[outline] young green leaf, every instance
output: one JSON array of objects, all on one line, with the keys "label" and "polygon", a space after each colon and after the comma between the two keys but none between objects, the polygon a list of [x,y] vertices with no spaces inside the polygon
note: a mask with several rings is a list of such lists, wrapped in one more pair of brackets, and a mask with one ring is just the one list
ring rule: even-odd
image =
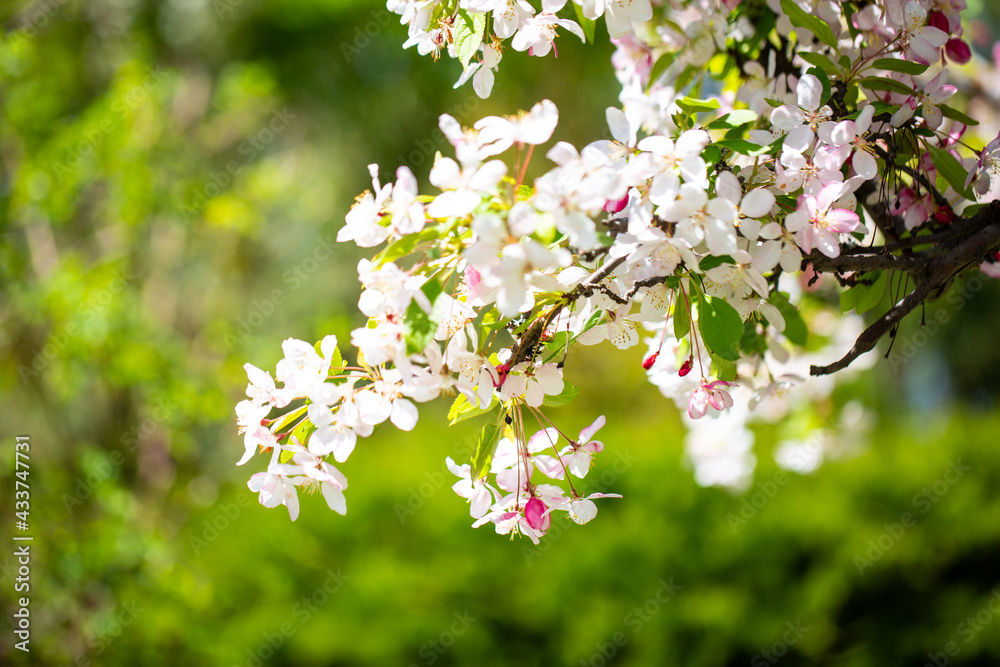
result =
[{"label": "young green leaf", "polygon": [[808,13],[801,8],[792,0],[780,0],[781,9],[789,19],[793,26],[805,28],[814,34],[819,40],[832,48],[837,49],[837,44],[836,39],[832,30],[826,22],[819,18]]},{"label": "young green leaf", "polygon": [[430,314],[424,311],[416,301],[412,301],[406,311],[406,315],[404,319],[404,336],[408,354],[420,354],[433,339],[433,335],[437,328],[437,323]]},{"label": "young green leaf", "polygon": [[980,123],[967,115],[945,104],[940,104],[939,107],[944,117],[958,121],[968,126],[975,126]]},{"label": "young green leaf", "polygon": [[703,100],[686,96],[676,101],[678,106],[687,113],[701,113],[714,110],[720,108],[720,102],[716,99],[707,99]]},{"label": "young green leaf", "polygon": [[744,139],[724,139],[713,143],[718,146],[728,148],[733,151],[747,156],[754,157],[768,153],[772,151],[772,146],[762,146]]},{"label": "young green leaf", "polygon": [[784,336],[791,342],[796,345],[805,346],[808,339],[808,330],[804,321],[800,313],[790,302],[787,295],[782,292],[774,292],[768,299],[769,303],[776,307],[785,321],[785,328],[783,332]]},{"label": "young green leaf", "polygon": [[680,51],[667,51],[660,56],[652,66],[647,84],[647,92],[652,85],[661,77],[675,60]]},{"label": "young green leaf", "polygon": [[946,150],[937,147],[929,146],[928,148],[934,165],[940,175],[943,176],[950,186],[965,199],[974,200],[974,196],[965,187],[965,181],[968,175],[968,171],[959,163],[957,159]]},{"label": "young green leaf", "polygon": [[839,74],[840,70],[837,65],[827,57],[821,54],[817,53],[803,51],[799,51],[797,55],[804,60],[809,63],[820,68],[829,75],[834,76]]},{"label": "young green leaf", "polygon": [[734,362],[723,358],[716,354],[710,353],[713,373],[718,379],[729,382],[736,380],[736,366]]},{"label": "young green leaf", "polygon": [[493,456],[498,446],[505,423],[506,413],[502,413],[499,420],[495,423],[489,423],[483,427],[471,460],[471,479],[474,481],[482,478],[489,470]]},{"label": "young green leaf", "polygon": [[887,283],[886,272],[880,271],[873,274],[864,274],[858,277],[866,281],[871,280],[873,284],[860,283],[841,293],[841,311],[846,312],[852,309],[858,314],[866,312],[877,306],[881,300]]},{"label": "young green leaf", "polygon": [[471,13],[463,9],[459,9],[453,25],[453,42],[456,56],[463,66],[467,67],[470,61],[476,54],[482,41],[486,24],[486,13]]},{"label": "young green leaf", "polygon": [[307,412],[308,405],[303,405],[279,417],[273,425],[272,423],[272,432],[277,433],[282,433],[297,419]]},{"label": "young green leaf", "polygon": [[735,110],[721,117],[714,120],[704,127],[707,129],[724,129],[735,128],[756,121],[758,116],[754,111],[747,109]]},{"label": "young green leaf", "polygon": [[911,75],[919,75],[928,69],[928,65],[900,59],[888,58],[876,59],[871,66],[878,69],[886,70]]},{"label": "young green leaf", "polygon": [[488,407],[482,408],[469,402],[464,394],[459,393],[449,410],[448,417],[451,426],[475,417],[492,412],[496,409],[499,403],[493,400]]},{"label": "young green leaf", "polygon": [[572,3],[575,11],[578,24],[581,26],[585,35],[587,43],[594,43],[596,27],[596,20],[586,18],[583,12],[582,6],[576,3]]},{"label": "young green leaf", "polygon": [[554,395],[546,395],[543,400],[543,406],[548,407],[562,407],[571,403],[578,395],[580,391],[579,388],[565,381],[563,390],[560,394]]},{"label": "young green leaf", "polygon": [[826,72],[822,68],[816,67],[811,67],[807,73],[816,77],[821,83],[823,90],[821,97],[821,101],[824,105],[830,100],[832,93],[831,84]]},{"label": "young green leaf", "polygon": [[873,91],[888,91],[911,96],[914,92],[914,88],[901,82],[883,77],[864,77],[859,82],[862,86]]},{"label": "young green leaf", "polygon": [[698,327],[706,346],[716,355],[722,358],[734,361],[739,358],[739,344],[743,330],[743,321],[739,314],[725,299],[706,296],[698,301]]},{"label": "young green leaf", "polygon": [[679,297],[674,307],[673,316],[673,330],[674,338],[679,341],[690,332],[690,317],[688,304],[684,297]]}]

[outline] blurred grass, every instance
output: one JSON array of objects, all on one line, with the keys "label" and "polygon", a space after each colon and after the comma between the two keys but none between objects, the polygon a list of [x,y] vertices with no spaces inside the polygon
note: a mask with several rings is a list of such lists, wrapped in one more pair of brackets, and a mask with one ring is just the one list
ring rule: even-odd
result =
[{"label": "blurred grass", "polygon": [[[12,527],[13,433],[32,435],[32,662],[47,665],[451,665],[735,665],[763,659],[792,622],[809,628],[781,659],[782,664],[918,665],[953,640],[962,648],[954,664],[994,664],[1000,652],[992,620],[967,643],[956,626],[985,607],[997,582],[998,510],[993,327],[968,308],[899,376],[881,372],[841,389],[838,401],[861,396],[881,414],[871,449],[857,459],[829,464],[813,477],[792,477],[743,525],[731,521],[775,476],[767,428],[758,436],[758,485],[743,498],[696,487],[682,460],[682,430],[674,408],[643,380],[639,351],[586,350],[569,361],[569,379],[583,388],[578,402],[554,416],[572,432],[604,412],[606,449],[584,488],[624,493],[625,499],[601,501],[599,518],[583,528],[559,523],[539,548],[471,528],[467,506],[452,493],[443,457],[457,456],[476,424],[445,429],[446,402],[426,407],[413,434],[383,428],[342,467],[350,479],[347,517],[335,516],[318,497],[305,499],[299,521],[259,506],[244,484],[258,463],[234,467],[242,449],[232,413],[245,385],[244,361],[272,369],[284,337],[348,336],[363,320],[356,311],[358,250],[331,242],[355,195],[370,186],[365,165],[378,162],[387,178],[399,163],[409,163],[424,182],[436,144],[426,144],[444,110],[468,125],[485,114],[514,112],[549,96],[562,111],[556,138],[580,145],[604,133],[603,109],[617,99],[605,35],[591,48],[561,37],[559,60],[506,52],[492,99],[450,89],[458,67],[400,49],[406,31],[378,3],[94,0],[59,4],[42,26],[36,18],[54,3],[13,3],[0,7],[0,349],[8,363],[0,366],[2,521]],[[905,512],[919,513],[914,498],[959,459],[972,468],[862,575],[855,561]],[[958,369],[944,398],[914,414],[900,398],[902,387],[918,394],[943,378],[916,372],[941,353]],[[0,557],[1,598],[12,614],[12,555]],[[0,645],[0,661],[25,661],[7,635]],[[996,303],[996,288],[989,285],[975,303]],[[665,604],[662,581],[683,587]]]}]

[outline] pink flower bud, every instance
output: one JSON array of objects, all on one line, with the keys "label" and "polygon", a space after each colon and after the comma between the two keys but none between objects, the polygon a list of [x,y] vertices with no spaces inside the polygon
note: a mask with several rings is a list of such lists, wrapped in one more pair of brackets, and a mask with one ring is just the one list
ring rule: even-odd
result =
[{"label": "pink flower bud", "polygon": [[690,373],[693,367],[693,358],[688,358],[681,367],[678,372],[679,377],[683,377]]},{"label": "pink flower bud", "polygon": [[942,12],[934,10],[929,12],[927,16],[928,25],[943,31],[947,34],[951,32],[949,20]]},{"label": "pink flower bud", "polygon": [[971,49],[962,39],[952,38],[945,45],[945,56],[950,60],[958,64],[967,64],[971,59]]},{"label": "pink flower bud", "polygon": [[547,530],[551,523],[551,515],[545,514],[547,508],[542,500],[537,497],[531,497],[525,506],[525,518],[529,526],[533,529],[543,532]]},{"label": "pink flower bud", "polygon": [[955,214],[951,207],[946,205],[939,205],[934,212],[934,217],[937,222],[944,224],[949,224],[955,220]]},{"label": "pink flower bud", "polygon": [[608,200],[603,207],[605,211],[612,214],[616,214],[623,210],[627,206],[629,197],[627,195],[619,200]]},{"label": "pink flower bud", "polygon": [[645,359],[642,363],[643,368],[648,371],[654,364],[656,361],[658,356],[658,352],[654,352]]},{"label": "pink flower bud", "polygon": [[502,387],[509,373],[510,369],[510,364],[504,363],[496,366],[495,367],[498,375],[498,379],[495,383],[495,388],[499,388]]}]

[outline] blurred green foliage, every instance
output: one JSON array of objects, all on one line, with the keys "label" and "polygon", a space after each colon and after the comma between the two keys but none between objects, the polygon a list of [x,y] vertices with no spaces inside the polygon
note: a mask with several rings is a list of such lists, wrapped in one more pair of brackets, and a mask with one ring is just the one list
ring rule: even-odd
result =
[{"label": "blurred green foliage", "polygon": [[[343,339],[363,320],[356,310],[358,250],[332,241],[353,198],[369,185],[365,164],[378,162],[386,175],[403,162],[424,179],[440,142],[429,140],[443,111],[468,124],[486,114],[511,112],[549,96],[563,113],[556,137],[579,145],[604,133],[602,110],[617,98],[605,34],[591,47],[560,39],[560,58],[539,62],[508,52],[490,101],[479,101],[469,87],[451,90],[458,66],[401,50],[404,30],[379,2],[221,0],[45,0],[0,7],[0,349],[2,522],[13,528],[13,435],[31,434],[32,648],[30,664],[5,629],[0,662],[44,665],[732,665],[781,664],[920,665],[955,641],[954,665],[997,664],[1000,638],[991,605],[1000,545],[1000,452],[996,450],[995,373],[968,349],[989,350],[993,328],[960,308],[949,327],[896,375],[886,370],[842,390],[841,401],[859,394],[882,415],[869,452],[806,477],[782,477],[770,462],[773,433],[759,434],[757,485],[743,498],[696,487],[682,460],[682,431],[674,409],[643,380],[637,349],[627,356],[598,349],[571,361],[569,379],[583,388],[579,401],[556,415],[572,431],[605,412],[607,448],[587,487],[626,495],[601,504],[599,518],[585,527],[557,525],[539,548],[475,529],[442,461],[463,454],[477,425],[444,428],[446,403],[426,407],[415,433],[382,429],[343,466],[351,481],[347,518],[336,517],[318,498],[304,499],[301,519],[292,525],[283,509],[264,510],[244,485],[256,463],[235,469],[242,447],[232,412],[245,384],[244,361],[272,368],[285,336],[314,340],[331,331]],[[7,548],[0,557],[0,596],[10,619],[16,561]],[[966,303],[996,303],[996,289],[988,285]],[[958,461],[969,468],[953,483],[941,482]],[[973,397],[978,409],[949,402],[949,396]],[[906,512],[916,522],[896,536]],[[980,631],[959,625],[978,615]],[[941,344],[959,335],[964,350]]]}]

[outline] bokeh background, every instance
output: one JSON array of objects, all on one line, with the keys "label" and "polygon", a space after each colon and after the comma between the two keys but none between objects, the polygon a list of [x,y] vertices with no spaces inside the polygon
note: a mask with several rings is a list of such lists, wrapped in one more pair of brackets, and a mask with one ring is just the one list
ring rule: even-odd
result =
[{"label": "bokeh background", "polygon": [[[914,321],[900,331],[905,364],[886,363],[840,386],[814,419],[853,400],[865,404],[871,429],[854,453],[805,476],[779,472],[771,455],[781,427],[758,429],[756,484],[744,496],[696,486],[683,458],[683,431],[675,408],[644,381],[640,350],[589,349],[570,359],[567,373],[582,395],[557,417],[571,431],[606,413],[605,444],[587,488],[624,493],[624,500],[601,502],[599,518],[582,528],[558,523],[539,547],[475,529],[442,461],[466,453],[475,424],[446,428],[446,402],[426,406],[414,433],[383,427],[342,467],[350,479],[347,517],[334,515],[314,496],[293,525],[284,509],[264,510],[244,483],[260,462],[234,467],[243,450],[232,410],[245,388],[244,362],[272,369],[286,336],[313,340],[359,326],[356,248],[333,242],[354,195],[371,186],[365,165],[410,165],[424,183],[438,142],[430,138],[442,111],[469,125],[483,115],[514,112],[548,96],[562,111],[556,137],[581,145],[603,134],[603,111],[618,96],[605,32],[586,48],[564,36],[558,60],[507,53],[490,100],[451,87],[459,67],[401,50],[405,30],[376,0],[46,0],[0,6],[0,462],[2,535],[13,532],[14,435],[31,435],[32,654],[13,650],[9,629],[0,641],[0,663],[48,665],[399,665],[853,665],[1000,665],[1000,379],[1000,290],[976,277],[961,282],[962,296],[927,306],[948,316],[944,328],[920,338]],[[16,565],[10,541],[0,549],[0,600],[10,621]],[[979,47],[988,55],[996,4],[974,6]]]}]

